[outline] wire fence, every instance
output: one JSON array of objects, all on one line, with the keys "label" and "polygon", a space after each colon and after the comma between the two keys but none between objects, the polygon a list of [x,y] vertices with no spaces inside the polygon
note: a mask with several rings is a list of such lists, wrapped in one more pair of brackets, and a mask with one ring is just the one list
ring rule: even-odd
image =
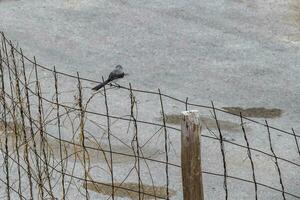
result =
[{"label": "wire fence", "polygon": [[[37,63],[35,58],[29,58],[1,33],[0,65],[1,85],[0,97],[1,101],[0,141],[2,157],[0,159],[2,170],[0,177],[1,187],[6,189],[0,192],[1,198],[12,199],[68,199],[72,198],[89,199],[116,199],[120,198],[139,199],[182,199],[180,151],[180,127],[177,123],[181,116],[171,115],[167,111],[177,112],[182,110],[197,109],[209,116],[201,118],[206,129],[202,131],[202,154],[211,154],[203,159],[204,189],[206,199],[235,199],[236,195],[244,194],[251,199],[269,199],[280,194],[280,199],[300,199],[299,187],[300,163],[299,137],[294,130],[287,131],[247,117],[215,107],[213,103],[209,106],[191,103],[188,98],[181,100],[163,93],[159,89],[158,92],[135,89],[130,83],[128,87],[112,83],[94,94],[89,88],[99,81],[82,78],[79,74],[75,75],[60,72]],[[229,127],[219,118],[227,118],[237,122],[235,127]],[[236,193],[235,185],[244,185],[247,190]],[[280,142],[286,142],[288,151],[280,148]],[[268,146],[258,140],[263,133]],[[230,131],[242,137],[230,138]],[[259,131],[248,131],[251,126]],[[217,184],[221,178],[223,187]],[[233,164],[238,160],[242,161],[238,164]],[[277,139],[280,133],[282,139]],[[205,191],[216,191],[211,193]]]}]

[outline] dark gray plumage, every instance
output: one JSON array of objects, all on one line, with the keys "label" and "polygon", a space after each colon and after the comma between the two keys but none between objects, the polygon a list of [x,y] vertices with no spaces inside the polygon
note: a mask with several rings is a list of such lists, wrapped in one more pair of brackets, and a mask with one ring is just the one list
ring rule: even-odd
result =
[{"label": "dark gray plumage", "polygon": [[125,74],[124,75],[123,67],[121,65],[117,65],[114,70],[110,73],[108,79],[98,85],[91,89],[95,91],[96,91],[100,89],[107,84],[114,80],[121,78],[123,78]]}]

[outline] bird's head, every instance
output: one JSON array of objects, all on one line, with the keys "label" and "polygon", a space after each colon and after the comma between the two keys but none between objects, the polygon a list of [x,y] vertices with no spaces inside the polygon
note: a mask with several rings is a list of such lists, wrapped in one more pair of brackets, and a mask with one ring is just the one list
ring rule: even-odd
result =
[{"label": "bird's head", "polygon": [[120,65],[117,65],[115,68],[119,70],[122,70],[124,68]]}]

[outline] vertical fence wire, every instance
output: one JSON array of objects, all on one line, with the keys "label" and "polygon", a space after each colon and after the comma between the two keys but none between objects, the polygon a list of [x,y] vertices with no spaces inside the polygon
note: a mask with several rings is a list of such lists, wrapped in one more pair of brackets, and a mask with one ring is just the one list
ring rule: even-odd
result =
[{"label": "vertical fence wire", "polygon": [[[9,78],[10,84],[9,82],[10,88],[10,94],[12,99],[11,103],[12,105],[12,109],[10,112],[12,118],[13,124],[13,131],[15,138],[15,146],[17,158],[17,163],[18,181],[18,190],[19,198],[22,199],[22,187],[20,163],[20,159],[19,146],[18,148],[19,142],[19,135],[21,135],[19,132],[18,121],[17,117],[16,102],[14,92],[15,94],[15,89],[13,83],[13,79],[12,74],[10,70],[8,70]],[[7,48],[6,43],[4,43],[4,47],[6,52],[7,60],[8,67],[11,68],[7,51],[8,51]],[[13,48],[11,46],[11,53],[13,65],[16,65],[13,52]]]},{"label": "vertical fence wire", "polygon": [[[39,82],[37,68],[35,63],[34,66],[35,73],[36,85],[36,91],[38,103],[38,122],[39,124],[38,131],[40,135],[40,145],[39,152],[41,152],[43,151],[44,141],[43,129],[42,114],[42,107],[41,109],[42,104],[42,100],[40,92],[40,84]],[[46,198],[45,197],[44,192],[43,174],[41,171],[41,174],[39,186],[40,194],[42,199]],[[41,168],[43,165],[43,169],[45,169],[45,165],[40,164]],[[35,58],[34,59],[35,61]]]},{"label": "vertical fence wire", "polygon": [[254,162],[253,161],[251,152],[250,147],[247,136],[246,131],[244,125],[242,114],[243,113],[240,113],[240,117],[242,130],[244,137],[247,147],[247,154],[251,164],[252,174],[252,178],[254,183],[255,195],[255,199],[258,200],[257,185],[256,179],[255,172]]},{"label": "vertical fence wire", "polygon": [[[24,156],[25,162],[27,166],[27,174],[28,178],[30,195],[30,199],[33,199],[33,192],[32,175],[31,168],[30,164],[28,151],[29,147],[27,137],[25,122],[24,109],[24,103],[21,96],[21,92],[19,80],[20,80],[19,73],[17,67],[18,66],[14,63],[15,82],[16,87],[16,91],[18,100],[19,108],[21,119],[21,128],[23,136],[24,143],[25,145],[24,152]],[[24,60],[22,56],[21,59],[22,65],[24,65]],[[12,47],[12,52],[13,60],[15,60],[14,53],[13,54],[13,49]]]},{"label": "vertical fence wire", "polygon": [[166,176],[166,188],[167,200],[169,199],[169,167],[168,162],[169,164],[168,146],[168,135],[166,125],[166,118],[164,110],[163,102],[161,93],[160,89],[158,89],[160,101],[162,115],[164,131],[165,147],[165,160],[166,164],[165,168]]},{"label": "vertical fence wire", "polygon": [[299,156],[300,156],[300,150],[298,140],[296,136],[296,134],[293,128],[292,127],[292,132],[293,132],[296,146]]},{"label": "vertical fence wire", "polygon": [[46,126],[44,122],[44,111],[43,100],[40,82],[38,78],[37,66],[35,56],[34,58],[34,64],[36,79],[37,83],[37,87],[38,105],[38,109],[39,115],[38,113],[39,123],[39,131],[41,138],[41,149],[44,161],[44,165],[43,165],[46,177],[46,179],[49,189],[50,190],[46,189],[47,193],[51,196],[52,199],[55,199],[53,192],[53,187],[52,187],[50,175],[49,170],[49,164],[47,154],[48,150],[48,146],[46,146],[47,142],[46,134],[44,134],[44,129],[46,129]]},{"label": "vertical fence wire", "polygon": [[[111,195],[113,200],[115,199],[115,191],[114,178],[113,161],[113,156],[112,149],[111,138],[110,121],[109,112],[108,101],[106,88],[105,84],[103,88],[104,92],[105,106],[106,110],[107,122],[107,136],[109,145],[110,157],[110,165],[109,165],[111,176],[111,181],[112,191]],[[104,79],[102,76],[102,80],[104,83]]]},{"label": "vertical fence wire", "polygon": [[[31,139],[33,143],[33,149],[36,165],[38,179],[37,184],[38,184],[39,192],[41,192],[41,196],[43,196],[43,192],[42,185],[43,185],[42,180],[42,173],[40,167],[39,159],[38,156],[37,145],[35,139],[34,126],[33,128],[34,123],[34,119],[33,119],[31,111],[31,107],[29,93],[29,84],[27,78],[26,72],[25,65],[22,64],[22,68],[24,81],[25,93],[26,98],[25,103],[27,110],[29,123],[30,129]],[[22,49],[20,49],[22,60],[24,60],[23,55]]]},{"label": "vertical fence wire", "polygon": [[[130,101],[131,105],[130,106],[130,111],[131,119],[133,120],[134,128],[134,137],[132,141],[132,146],[134,153],[138,156],[135,156],[135,167],[137,171],[138,179],[138,198],[139,200],[144,199],[144,195],[142,198],[141,188],[141,184],[140,159],[140,149],[138,135],[138,128],[136,118],[134,114],[134,110],[135,106],[137,108],[135,96],[133,94],[132,88],[131,84],[129,84],[130,90]],[[134,146],[134,141],[136,144],[136,146]],[[136,151],[134,150],[136,147]],[[137,163],[137,168],[136,166]]]},{"label": "vertical fence wire", "polygon": [[7,113],[5,93],[4,73],[3,66],[2,51],[0,48],[0,63],[1,89],[1,95],[0,93],[2,107],[3,111],[2,112],[2,118],[4,126],[5,144],[5,153],[4,160],[6,179],[6,191],[7,199],[9,200],[11,199],[10,194],[10,180],[9,178],[10,174],[9,169],[8,152],[9,154],[8,145],[8,136],[7,117]]},{"label": "vertical fence wire", "polygon": [[61,175],[62,179],[61,177],[62,195],[62,199],[65,200],[66,193],[65,188],[65,179],[64,164],[62,152],[62,145],[61,128],[60,112],[59,99],[58,84],[58,80],[56,70],[54,66],[54,76],[55,94],[56,108],[57,124],[59,139],[59,153],[60,159]]},{"label": "vertical fence wire", "polygon": [[188,108],[188,97],[186,97],[185,104],[185,109],[187,112]]},{"label": "vertical fence wire", "polygon": [[79,94],[78,99],[78,103],[80,111],[80,141],[82,146],[83,158],[84,177],[85,183],[85,198],[88,199],[89,199],[88,186],[88,170],[86,166],[86,156],[85,139],[84,121],[85,115],[83,105],[83,100],[82,87],[79,74],[77,71],[78,90]]},{"label": "vertical fence wire", "polygon": [[221,130],[219,122],[217,118],[216,111],[214,105],[214,104],[215,103],[211,102],[212,105],[214,118],[216,123],[219,134],[220,147],[223,161],[224,175],[224,183],[223,187],[224,185],[225,195],[225,199],[228,200],[228,195],[227,178],[227,168],[225,154],[225,149],[223,140],[223,136]]},{"label": "vertical fence wire", "polygon": [[275,164],[278,172],[280,185],[281,185],[282,192],[282,196],[284,200],[286,200],[285,193],[285,189],[283,183],[281,171],[279,166],[277,157],[273,149],[271,136],[269,126],[267,121],[265,120],[266,125],[267,129],[269,142],[270,148],[271,151],[275,159]]}]

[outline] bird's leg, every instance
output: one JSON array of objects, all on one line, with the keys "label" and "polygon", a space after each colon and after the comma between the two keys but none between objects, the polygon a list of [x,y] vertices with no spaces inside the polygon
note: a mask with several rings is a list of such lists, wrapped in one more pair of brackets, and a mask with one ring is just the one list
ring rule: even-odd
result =
[{"label": "bird's leg", "polygon": [[112,81],[114,82],[109,83],[110,87],[119,88],[120,88],[120,86],[116,81]]},{"label": "bird's leg", "polygon": [[119,84],[115,82],[114,84],[116,85],[114,86],[120,88],[120,85]]}]

